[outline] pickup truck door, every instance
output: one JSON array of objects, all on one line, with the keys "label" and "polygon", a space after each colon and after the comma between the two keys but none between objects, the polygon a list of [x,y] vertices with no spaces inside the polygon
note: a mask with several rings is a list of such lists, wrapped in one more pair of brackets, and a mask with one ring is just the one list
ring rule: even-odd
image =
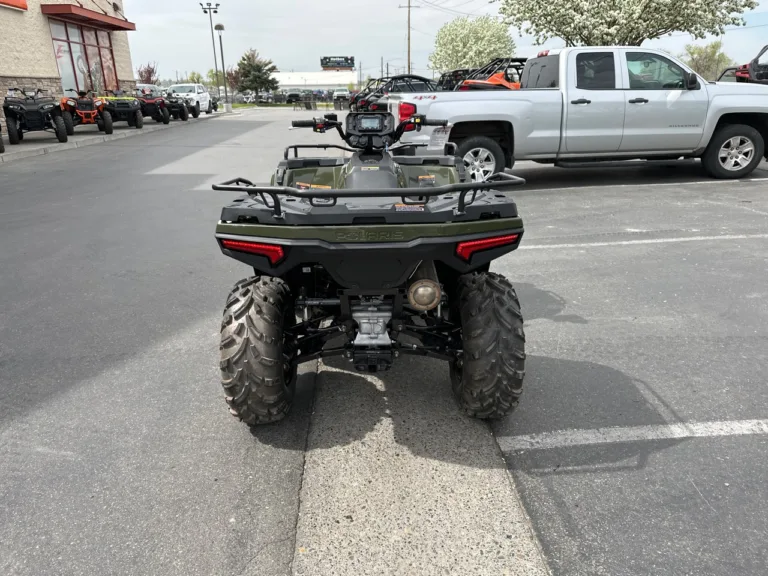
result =
[{"label": "pickup truck door", "polygon": [[585,49],[569,51],[568,55],[567,68],[567,84],[565,92],[564,111],[564,147],[563,154],[584,153],[593,153],[598,154],[615,152],[619,149],[622,138],[626,100],[624,93],[620,88],[621,70],[618,50],[603,49],[598,51]]},{"label": "pickup truck door", "polygon": [[663,55],[639,50],[622,50],[623,80],[627,88],[624,92],[627,100],[623,137],[620,152],[649,151],[692,151],[698,147],[703,134],[709,103],[708,91],[699,83],[696,90],[685,90],[685,69]]}]

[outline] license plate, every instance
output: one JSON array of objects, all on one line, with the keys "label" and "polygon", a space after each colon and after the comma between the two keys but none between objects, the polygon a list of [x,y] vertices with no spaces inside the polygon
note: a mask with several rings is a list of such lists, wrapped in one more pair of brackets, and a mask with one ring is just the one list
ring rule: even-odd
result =
[{"label": "license plate", "polygon": [[442,150],[447,142],[450,134],[451,129],[450,125],[445,127],[441,127],[435,128],[432,133],[428,147],[428,149],[438,149]]}]

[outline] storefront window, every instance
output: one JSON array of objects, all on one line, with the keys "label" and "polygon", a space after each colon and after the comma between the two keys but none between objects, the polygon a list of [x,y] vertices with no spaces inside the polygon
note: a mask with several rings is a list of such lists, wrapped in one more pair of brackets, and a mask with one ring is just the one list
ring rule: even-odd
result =
[{"label": "storefront window", "polygon": [[108,32],[77,25],[50,20],[50,25],[58,68],[61,76],[63,89],[92,90],[100,92],[119,89],[110,36]]}]

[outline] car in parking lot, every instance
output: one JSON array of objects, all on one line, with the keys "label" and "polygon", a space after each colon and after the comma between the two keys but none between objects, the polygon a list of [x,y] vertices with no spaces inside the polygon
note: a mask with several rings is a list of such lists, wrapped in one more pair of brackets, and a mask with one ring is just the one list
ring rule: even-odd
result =
[{"label": "car in parking lot", "polygon": [[609,46],[568,48],[543,52],[526,62],[521,79],[521,90],[466,91],[390,94],[391,108],[401,119],[418,114],[448,120],[450,127],[410,132],[400,141],[411,144],[429,144],[439,149],[447,141],[455,143],[472,179],[483,179],[513,165],[516,160],[529,160],[565,167],[590,166],[634,160],[666,161],[700,157],[703,168],[712,177],[730,179],[748,176],[766,155],[765,142],[768,137],[768,86],[757,84],[707,82],[669,54],[649,48]]},{"label": "car in parking lot", "polygon": [[167,94],[173,94],[184,99],[193,117],[198,118],[202,110],[207,114],[213,113],[213,101],[205,85],[191,83],[187,84],[177,84],[170,86],[167,90]]}]

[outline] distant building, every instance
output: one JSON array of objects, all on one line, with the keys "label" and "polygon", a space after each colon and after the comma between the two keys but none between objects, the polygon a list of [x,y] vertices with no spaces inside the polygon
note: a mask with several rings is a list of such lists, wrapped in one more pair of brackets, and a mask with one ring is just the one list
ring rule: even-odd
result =
[{"label": "distant building", "polygon": [[327,90],[347,87],[351,84],[356,84],[358,79],[356,71],[321,71],[317,72],[281,72],[273,73],[272,77],[278,81],[280,90],[300,89],[315,90]]}]

